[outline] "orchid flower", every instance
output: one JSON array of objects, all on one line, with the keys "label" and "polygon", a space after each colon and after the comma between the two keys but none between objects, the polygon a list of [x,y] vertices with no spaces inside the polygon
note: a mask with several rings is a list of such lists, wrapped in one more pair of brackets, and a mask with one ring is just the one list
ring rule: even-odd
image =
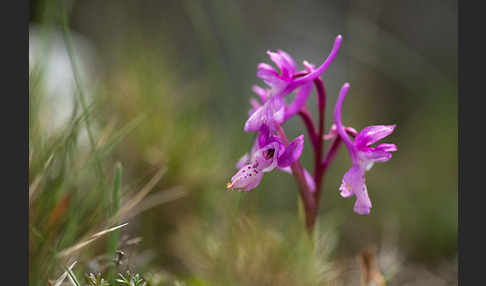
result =
[{"label": "orchid flower", "polygon": [[270,134],[268,125],[262,125],[252,150],[250,157],[247,155],[241,158],[237,165],[240,169],[232,178],[230,183],[227,184],[227,190],[235,190],[233,189],[249,191],[257,186],[260,182],[264,173],[269,172],[276,168],[285,169],[297,161],[301,155],[304,145],[304,135],[301,135],[296,138],[286,147],[278,136]]},{"label": "orchid flower", "polygon": [[[252,107],[249,118],[245,124],[244,131],[258,131],[262,124],[268,125],[271,131],[274,131],[274,121],[280,125],[289,118],[298,112],[305,103],[312,88],[312,81],[324,72],[334,59],[339,49],[342,39],[340,35],[336,37],[331,53],[322,65],[317,68],[305,61],[306,72],[298,72],[295,62],[289,54],[281,50],[274,52],[267,51],[267,53],[278,68],[278,70],[266,63],[259,63],[257,75],[269,86],[268,90],[254,85],[253,90],[261,98],[262,106],[255,100],[250,101]],[[292,103],[287,106],[284,101],[284,97],[299,88],[297,95]]]},{"label": "orchid flower", "polygon": [[297,67],[294,61],[291,56],[287,53],[281,50],[277,50],[277,53],[269,51],[267,53],[272,61],[274,62],[280,71],[280,73],[276,70],[270,65],[265,63],[261,63],[256,67],[258,68],[257,75],[260,78],[271,88],[271,94],[279,94],[284,91],[287,85],[293,81],[293,76],[297,71]]},{"label": "orchid flower", "polygon": [[337,130],[336,130],[348,149],[350,155],[352,166],[344,176],[340,187],[341,195],[344,197],[356,196],[356,201],[354,207],[354,211],[359,214],[369,214],[372,206],[365,183],[365,172],[369,170],[373,166],[374,162],[384,162],[389,160],[392,156],[391,152],[398,150],[396,145],[387,143],[379,144],[375,148],[369,146],[392,133],[396,125],[379,125],[366,127],[357,134],[353,142],[348,136],[346,130],[341,121],[341,112],[343,103],[350,85],[346,82],[341,89],[334,111],[334,120]]}]

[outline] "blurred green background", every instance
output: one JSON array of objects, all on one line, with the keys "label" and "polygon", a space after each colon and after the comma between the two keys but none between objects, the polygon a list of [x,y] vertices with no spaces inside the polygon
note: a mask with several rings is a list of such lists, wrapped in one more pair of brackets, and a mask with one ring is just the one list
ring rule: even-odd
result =
[{"label": "blurred green background", "polygon": [[[248,193],[228,192],[225,187],[235,172],[234,164],[252,146],[253,134],[243,132],[254,84],[264,85],[256,75],[258,62],[271,63],[265,51],[281,49],[291,54],[301,70],[304,59],[319,66],[325,60],[337,35],[343,35],[341,50],[323,77],[327,93],[326,131],[332,123],[332,109],[342,84],[348,81],[351,85],[343,110],[343,123],[356,129],[375,124],[397,124],[395,132],[383,141],[399,146],[390,161],[376,164],[367,174],[367,184],[373,207],[370,215],[360,216],[351,211],[355,200],[341,198],[338,190],[342,176],[350,166],[349,158],[343,147],[326,175],[320,208],[320,230],[327,241],[324,253],[331,269],[341,269],[337,285],[359,285],[359,267],[354,257],[371,244],[377,246],[376,258],[390,285],[457,285],[458,174],[458,64],[457,1],[379,1],[223,1],[219,0],[149,1],[81,1],[29,0],[29,59],[30,63],[29,100],[29,270],[31,285],[45,285],[47,279],[56,280],[73,260],[78,261],[73,270],[83,273],[105,272],[103,254],[113,254],[113,244],[125,253],[116,271],[137,271],[154,285],[182,281],[190,285],[264,285],[268,278],[276,285],[295,285],[284,273],[288,266],[305,268],[306,250],[299,250],[303,257],[286,260],[300,238],[295,233],[301,232],[297,187],[292,177],[282,172],[272,172],[265,175],[259,187]],[[58,253],[88,239],[92,234],[125,222],[130,224],[64,256]],[[251,252],[268,253],[269,261],[263,259],[243,272],[241,264]],[[305,133],[302,122],[294,118],[284,126],[290,138]],[[312,169],[311,147],[306,143],[302,160],[303,166]],[[112,218],[138,194],[142,197],[122,215]],[[240,278],[256,271],[274,273],[271,277]],[[302,282],[306,272],[302,270],[291,279]],[[315,116],[315,97],[310,97],[308,106]],[[117,188],[116,169],[121,177]]]}]

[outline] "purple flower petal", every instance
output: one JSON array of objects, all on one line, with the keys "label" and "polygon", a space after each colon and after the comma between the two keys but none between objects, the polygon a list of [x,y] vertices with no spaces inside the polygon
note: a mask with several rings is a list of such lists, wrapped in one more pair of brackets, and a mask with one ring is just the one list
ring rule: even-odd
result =
[{"label": "purple flower petal", "polygon": [[354,211],[355,212],[361,215],[369,214],[372,206],[371,201],[369,197],[367,192],[366,185],[363,184],[363,189],[358,192],[355,194],[357,198],[353,209]]},{"label": "purple flower petal", "polygon": [[268,99],[269,97],[270,99],[271,93],[270,95],[270,90],[266,89],[263,88],[257,85],[253,85],[252,88],[253,91],[259,96],[262,103],[263,104],[265,104]]},{"label": "purple flower petal", "polygon": [[354,211],[359,214],[369,214],[371,206],[371,202],[368,195],[367,190],[365,183],[365,178],[364,171],[357,165],[353,165],[349,170],[344,176],[339,190],[341,190],[341,195],[344,197],[356,196],[356,202],[354,206]]},{"label": "purple flower petal", "polygon": [[[263,79],[270,78],[278,77],[280,75],[270,66],[262,63],[261,65],[267,68],[262,68],[257,71],[257,75],[258,77]],[[269,69],[270,68],[272,69]]]},{"label": "purple flower petal", "polygon": [[277,66],[280,70],[282,78],[286,78],[291,79],[293,73],[296,69],[295,64],[293,60],[289,61],[289,56],[282,55],[281,51],[276,53],[268,51],[267,52],[271,59]]},{"label": "purple flower petal", "polygon": [[371,149],[374,150],[382,150],[386,152],[392,152],[397,151],[397,146],[395,144],[387,143],[383,143],[378,145],[374,148]]},{"label": "purple flower petal", "polygon": [[268,172],[272,170],[277,166],[278,162],[277,156],[274,155],[279,153],[282,146],[277,142],[273,142],[258,150],[252,155],[251,162],[255,168],[264,172]]},{"label": "purple flower petal", "polygon": [[397,149],[395,145],[396,144],[381,144],[375,148],[368,148],[367,150],[361,151],[359,152],[360,156],[364,158],[369,161],[376,162],[383,162],[387,161],[391,159],[392,155],[389,151],[396,151]]},{"label": "purple flower petal", "polygon": [[277,51],[285,60],[288,64],[288,67],[287,67],[289,70],[291,75],[293,75],[297,70],[297,68],[295,62],[291,56],[287,53],[286,52],[281,50],[277,50]]},{"label": "purple flower petal", "polygon": [[260,63],[257,65],[257,69],[258,71],[263,70],[265,70],[269,72],[271,72],[276,76],[278,76],[278,72],[276,71],[274,67],[266,63]]},{"label": "purple flower petal", "polygon": [[261,107],[261,106],[257,99],[253,98],[250,98],[249,102],[252,107],[248,112],[248,116],[250,116],[257,110]]},{"label": "purple flower petal", "polygon": [[253,164],[243,166],[232,178],[231,181],[232,182],[227,184],[227,189],[230,190],[238,189],[240,190],[249,191],[257,186],[260,182],[263,176],[263,172],[255,168]]},{"label": "purple flower petal", "polygon": [[357,148],[363,148],[367,147],[385,137],[392,133],[396,125],[377,125],[375,126],[369,126],[360,131],[356,137],[354,143]]},{"label": "purple flower petal", "polygon": [[308,82],[301,87],[297,93],[297,94],[294,100],[291,104],[286,107],[285,112],[284,120],[286,120],[295,115],[304,106],[306,102],[308,97],[312,90],[312,82]]},{"label": "purple flower petal", "polygon": [[275,122],[281,124],[284,119],[284,104],[282,99],[274,96],[262,106],[253,113],[250,117],[245,124],[244,129],[246,131],[258,131],[261,125],[266,124],[273,131],[275,127]]},{"label": "purple flower petal", "polygon": [[[271,171],[276,167],[277,167],[278,161],[276,154],[279,154],[284,146],[279,142],[275,141],[268,144],[262,148],[257,150],[251,155],[250,164],[242,166],[238,172],[232,177],[231,182],[227,184],[227,189],[230,190],[238,189],[248,191],[258,186],[263,176],[263,173]],[[239,163],[245,161],[245,156],[241,158]]]},{"label": "purple flower petal", "polygon": [[294,139],[285,150],[282,154],[282,155],[278,157],[278,166],[284,168],[282,167],[287,167],[296,162],[301,155],[304,147],[304,135],[300,135],[300,136]]}]

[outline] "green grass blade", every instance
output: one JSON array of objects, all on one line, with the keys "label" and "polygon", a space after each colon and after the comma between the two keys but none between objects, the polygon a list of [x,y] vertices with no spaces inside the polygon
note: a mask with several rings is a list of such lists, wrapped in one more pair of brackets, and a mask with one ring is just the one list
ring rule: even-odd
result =
[{"label": "green grass blade", "polygon": [[[121,190],[122,168],[122,164],[118,161],[115,166],[115,173],[113,189],[112,206],[112,217],[117,217],[120,208],[121,196]],[[119,230],[115,230],[109,235],[108,239],[107,254],[110,260],[114,258],[119,238]],[[110,267],[108,271],[108,279],[110,283],[114,283],[115,273],[115,269],[116,265],[110,262]],[[115,224],[118,225],[118,218],[116,218]]]}]

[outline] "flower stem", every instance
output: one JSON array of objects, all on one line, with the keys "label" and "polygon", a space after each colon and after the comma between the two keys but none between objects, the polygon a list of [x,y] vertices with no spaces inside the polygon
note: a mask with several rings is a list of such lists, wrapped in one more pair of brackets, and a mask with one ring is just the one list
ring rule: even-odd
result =
[{"label": "flower stem", "polygon": [[337,153],[338,150],[340,145],[341,145],[342,140],[338,135],[333,141],[331,146],[329,147],[327,152],[323,160],[321,165],[321,169],[325,172]]},{"label": "flower stem", "polygon": [[314,166],[314,178],[316,190],[315,189],[314,197],[316,204],[316,209],[317,209],[322,187],[324,171],[322,167],[323,146],[324,140],[323,141],[324,131],[324,117],[326,102],[326,94],[324,84],[321,78],[319,77],[313,80],[317,92],[318,114],[319,114],[318,123],[317,143],[315,147]]},{"label": "flower stem", "polygon": [[300,116],[304,123],[306,127],[312,144],[314,149],[317,148],[316,145],[319,138],[317,137],[315,127],[310,114],[305,104],[299,111],[298,114]]},{"label": "flower stem", "polygon": [[[325,172],[337,153],[338,149],[342,142],[343,142],[341,137],[337,136],[332,143],[332,144],[328,149],[326,154],[323,159],[321,168],[323,169],[323,172]],[[350,127],[345,127],[345,132],[353,138],[357,137],[357,131]]]},{"label": "flower stem", "polygon": [[[298,185],[299,190],[302,201],[304,206],[306,221],[306,226],[309,236],[312,232],[316,221],[317,210],[314,198],[306,182],[304,174],[303,168],[299,161],[297,161],[290,166],[294,177]],[[288,139],[282,127],[278,124],[276,124],[277,129],[277,133],[280,138],[285,146],[288,146],[290,144]]]}]

